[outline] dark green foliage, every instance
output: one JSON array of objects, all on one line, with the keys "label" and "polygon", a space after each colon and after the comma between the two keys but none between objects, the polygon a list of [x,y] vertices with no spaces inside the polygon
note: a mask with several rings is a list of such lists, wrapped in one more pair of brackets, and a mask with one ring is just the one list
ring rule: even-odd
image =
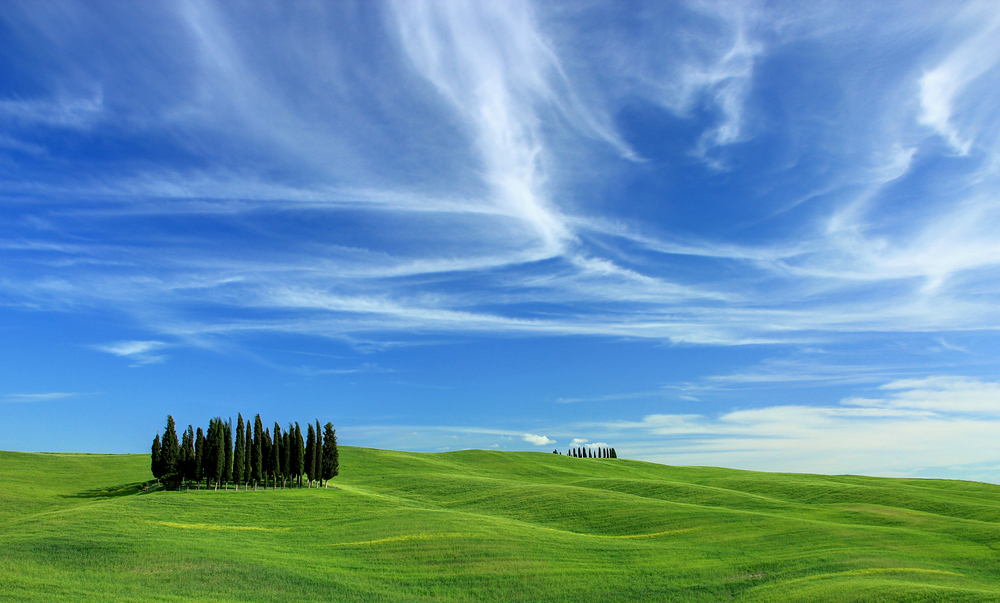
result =
[{"label": "dark green foliage", "polygon": [[284,432],[282,437],[281,458],[281,472],[285,479],[290,479],[292,478],[290,440],[291,442],[290,435],[293,427],[289,424],[289,429]]},{"label": "dark green foliage", "polygon": [[611,451],[611,458],[617,459],[618,458],[616,452],[614,448],[612,446]]},{"label": "dark green foliage", "polygon": [[168,414],[167,423],[161,443],[162,475],[166,477],[174,475],[177,471],[177,467],[180,455],[180,450],[177,437],[175,423],[172,416]]},{"label": "dark green foliage", "polygon": [[305,453],[304,443],[299,424],[295,422],[294,440],[293,444],[295,452],[294,457],[293,472],[297,476],[299,487],[302,483],[301,477],[304,471]]},{"label": "dark green foliage", "polygon": [[315,432],[311,423],[307,424],[307,434],[305,450],[304,470],[307,476],[310,487],[312,482],[316,477],[314,473],[315,465],[315,456],[316,448],[315,443],[316,441]]},{"label": "dark green foliage", "polygon": [[195,480],[200,482],[204,477],[204,466],[205,440],[204,432],[200,426],[197,430],[195,440]]},{"label": "dark green foliage", "polygon": [[252,472],[252,457],[253,441],[251,427],[249,419],[246,422],[244,438],[245,437],[244,470],[243,478],[245,483],[251,482]]},{"label": "dark green foliage", "polygon": [[245,481],[245,432],[241,414],[238,414],[235,445],[233,461],[233,481],[238,485]]},{"label": "dark green foliage", "polygon": [[211,471],[211,476],[217,489],[225,471],[225,452],[224,448],[225,444],[224,431],[224,427],[221,418],[214,419],[215,427],[210,447],[212,450],[212,459],[213,463],[210,467]]},{"label": "dark green foliage", "polygon": [[223,481],[227,484],[233,479],[233,465],[234,461],[233,452],[232,427],[231,418],[223,426],[224,454],[224,462]]},{"label": "dark green foliage", "polygon": [[263,443],[263,428],[261,419],[258,413],[255,418],[253,437],[253,444],[251,450],[251,479],[255,485],[260,481],[263,473],[262,447]]},{"label": "dark green foliage", "polygon": [[282,439],[280,427],[276,421],[274,427],[270,466],[274,479],[275,487],[277,487],[279,479],[282,475],[281,466],[281,449]]},{"label": "dark green foliage", "polygon": [[159,432],[158,432],[153,441],[151,449],[151,471],[155,479],[159,480],[162,475],[161,448]]},{"label": "dark green foliage", "polygon": [[339,453],[337,445],[336,433],[332,423],[328,422],[324,427],[324,431],[322,453],[323,460],[322,469],[322,477],[325,481],[331,479],[339,474]]},{"label": "dark green foliage", "polygon": [[272,456],[271,458],[272,441],[269,428],[264,428],[263,437],[261,445],[262,480],[266,489],[272,470],[271,464]]},{"label": "dark green foliage", "polygon": [[316,480],[322,480],[323,470],[323,440],[322,433],[318,419],[315,422],[315,435],[316,439],[314,457],[314,475]]},{"label": "dark green foliage", "polygon": [[189,425],[188,430],[184,433],[183,440],[183,448],[184,464],[183,475],[188,480],[192,480],[196,479],[196,467],[195,438],[193,426]]}]

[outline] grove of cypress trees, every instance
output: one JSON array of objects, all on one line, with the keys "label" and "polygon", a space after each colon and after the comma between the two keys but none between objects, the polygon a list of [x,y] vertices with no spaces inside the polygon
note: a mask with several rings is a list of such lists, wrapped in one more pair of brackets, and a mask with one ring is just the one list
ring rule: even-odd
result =
[{"label": "grove of cypress trees", "polygon": [[235,445],[233,463],[233,480],[236,485],[238,492],[238,485],[244,481],[245,451],[245,434],[243,422],[241,414],[238,414]]},{"label": "grove of cypress trees", "polygon": [[232,424],[230,418],[223,426],[224,460],[223,480],[225,484],[225,489],[228,490],[228,483],[233,479],[233,470],[234,458],[233,453]]},{"label": "grove of cypress trees", "polygon": [[328,480],[339,475],[339,455],[335,430],[332,423],[328,422],[324,427],[323,446],[323,452],[322,477],[326,482],[326,487],[328,487]]},{"label": "grove of cypress trees", "polygon": [[253,441],[251,427],[249,419],[246,421],[245,432],[245,443],[244,466],[244,478],[245,490],[248,490],[248,486],[252,476],[252,455]]},{"label": "grove of cypress trees", "polygon": [[177,473],[177,467],[180,453],[175,424],[173,417],[168,414],[166,427],[161,443],[161,459],[164,476],[170,479]]},{"label": "grove of cypress trees", "polygon": [[314,478],[315,458],[315,433],[312,424],[308,422],[307,427],[307,435],[305,451],[304,469],[308,479],[308,486],[311,487]]},{"label": "grove of cypress trees", "polygon": [[261,479],[263,467],[262,451],[263,439],[263,428],[260,416],[258,413],[255,418],[254,429],[253,436],[254,434],[253,442],[251,463],[252,471],[251,478],[257,490],[257,484]]},{"label": "grove of cypress trees", "polygon": [[159,433],[158,432],[153,441],[151,449],[151,471],[155,479],[159,482],[159,479],[162,475],[161,446]]}]

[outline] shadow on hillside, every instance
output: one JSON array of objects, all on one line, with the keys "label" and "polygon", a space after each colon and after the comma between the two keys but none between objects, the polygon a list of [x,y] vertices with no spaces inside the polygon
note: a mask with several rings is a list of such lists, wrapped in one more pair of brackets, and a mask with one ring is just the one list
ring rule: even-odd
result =
[{"label": "shadow on hillside", "polygon": [[146,482],[135,482],[115,486],[85,490],[74,494],[61,495],[64,498],[81,498],[85,499],[92,498],[103,499],[142,494],[163,488],[160,486],[153,485]]}]

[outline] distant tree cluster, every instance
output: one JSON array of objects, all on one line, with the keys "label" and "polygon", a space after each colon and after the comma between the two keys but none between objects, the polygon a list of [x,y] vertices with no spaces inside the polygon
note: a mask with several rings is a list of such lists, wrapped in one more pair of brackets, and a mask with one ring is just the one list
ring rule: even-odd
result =
[{"label": "distant tree cluster", "polygon": [[226,490],[231,483],[246,489],[271,486],[277,488],[328,485],[328,481],[339,474],[339,457],[335,430],[332,423],[327,423],[322,431],[318,420],[314,424],[307,424],[307,434],[304,440],[298,423],[290,424],[284,433],[276,421],[273,431],[264,427],[258,413],[253,425],[238,415],[234,437],[231,419],[224,421],[219,417],[210,420],[207,431],[189,426],[178,441],[175,421],[169,414],[163,437],[157,434],[152,443],[151,467],[154,478],[177,488],[192,484],[217,489],[221,486]]},{"label": "distant tree cluster", "polygon": [[[578,458],[618,458],[614,448],[598,448],[594,449],[579,447],[569,449],[567,455]],[[561,454],[558,450],[554,450],[553,453],[557,454]]]}]

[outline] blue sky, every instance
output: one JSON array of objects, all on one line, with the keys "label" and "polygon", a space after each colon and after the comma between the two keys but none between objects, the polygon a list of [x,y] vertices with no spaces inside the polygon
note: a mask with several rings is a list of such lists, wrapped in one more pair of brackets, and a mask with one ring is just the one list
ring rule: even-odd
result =
[{"label": "blue sky", "polygon": [[994,2],[765,3],[743,2],[360,2],[3,2],[0,14],[0,449],[143,453],[169,412],[183,425],[258,411],[266,421],[334,421],[343,444],[426,451],[474,448],[551,451],[577,445],[614,445],[621,456],[667,463],[767,470],[1000,480],[1000,10]]}]

